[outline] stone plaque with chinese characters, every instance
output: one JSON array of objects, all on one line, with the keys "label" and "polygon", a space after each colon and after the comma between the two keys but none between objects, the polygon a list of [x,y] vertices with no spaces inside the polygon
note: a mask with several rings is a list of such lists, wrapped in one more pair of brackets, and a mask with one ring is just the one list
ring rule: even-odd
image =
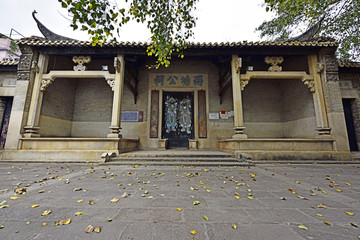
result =
[{"label": "stone plaque with chinese characters", "polygon": [[207,85],[207,81],[208,75],[206,74],[150,74],[150,85],[151,89],[173,88],[190,88],[205,89]]}]

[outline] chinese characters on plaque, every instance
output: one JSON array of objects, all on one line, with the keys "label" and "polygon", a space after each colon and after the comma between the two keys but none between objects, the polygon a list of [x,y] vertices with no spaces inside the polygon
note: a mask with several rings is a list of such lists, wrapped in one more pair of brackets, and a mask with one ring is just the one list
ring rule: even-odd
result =
[{"label": "chinese characters on plaque", "polygon": [[203,88],[206,86],[207,78],[207,74],[150,74],[150,86],[153,88],[165,88],[163,87],[170,88],[168,87],[175,88],[173,87],[182,88]]}]

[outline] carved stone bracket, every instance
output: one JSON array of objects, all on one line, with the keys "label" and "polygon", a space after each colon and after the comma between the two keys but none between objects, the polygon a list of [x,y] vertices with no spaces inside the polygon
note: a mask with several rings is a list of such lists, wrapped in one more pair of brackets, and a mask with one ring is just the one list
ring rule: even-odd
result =
[{"label": "carved stone bracket", "polygon": [[276,57],[272,56],[274,57],[265,57],[265,63],[273,65],[268,68],[268,71],[273,72],[280,72],[282,71],[282,67],[277,65],[280,64],[283,62],[283,57]]},{"label": "carved stone bracket", "polygon": [[313,94],[315,91],[315,84],[314,80],[304,79],[302,79],[302,81],[309,89]]},{"label": "carved stone bracket", "polygon": [[91,62],[91,57],[89,56],[74,56],[73,59],[72,59],[74,63],[79,64],[73,67],[74,71],[85,71],[87,67],[82,64],[89,63]]},{"label": "carved stone bracket", "polygon": [[49,78],[51,79],[42,79],[40,89],[40,91],[44,92],[49,85],[55,80],[53,79]]},{"label": "carved stone bracket", "polygon": [[242,92],[247,84],[248,86],[248,84],[250,80],[251,79],[246,80],[240,79],[240,87]]},{"label": "carved stone bracket", "polygon": [[112,91],[114,91],[115,85],[115,80],[113,79],[106,79],[108,85],[110,86]]}]

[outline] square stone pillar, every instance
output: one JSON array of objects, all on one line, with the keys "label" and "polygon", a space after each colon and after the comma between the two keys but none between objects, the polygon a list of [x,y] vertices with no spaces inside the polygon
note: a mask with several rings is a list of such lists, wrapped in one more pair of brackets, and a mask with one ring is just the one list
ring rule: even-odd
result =
[{"label": "square stone pillar", "polygon": [[32,92],[29,113],[26,126],[24,128],[26,132],[22,136],[26,138],[37,137],[41,137],[38,133],[39,127],[39,122],[41,107],[42,106],[43,92],[46,88],[52,81],[43,82],[42,78],[44,73],[47,71],[49,57],[46,55],[40,54],[38,61],[38,69],[36,73]]},{"label": "square stone pillar", "polygon": [[234,55],[233,54],[231,63],[232,79],[233,98],[234,114],[234,135],[231,137],[234,139],[240,139],[247,138],[247,136],[244,132],[245,129],[244,124],[243,117],[242,98],[240,80],[240,71],[242,63],[242,59],[237,56],[238,55]]},{"label": "square stone pillar", "polygon": [[314,78],[314,87],[313,98],[315,110],[316,119],[317,123],[317,128],[318,136],[327,138],[331,137],[331,128],[329,128],[328,118],[326,108],[323,87],[319,72],[321,71],[321,69],[318,64],[318,60],[316,55],[309,55],[308,58],[308,62],[309,72]]},{"label": "square stone pillar", "polygon": [[125,63],[124,56],[122,55],[118,55],[115,59],[114,65],[116,70],[115,74],[113,100],[112,112],[112,116],[110,130],[110,134],[107,135],[108,138],[122,138],[122,135],[120,134],[121,126],[121,107],[123,94],[123,90],[125,74]]}]

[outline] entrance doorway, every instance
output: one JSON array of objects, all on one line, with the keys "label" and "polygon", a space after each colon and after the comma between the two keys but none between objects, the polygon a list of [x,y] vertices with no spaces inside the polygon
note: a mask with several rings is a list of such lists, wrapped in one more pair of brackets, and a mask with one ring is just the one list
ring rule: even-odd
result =
[{"label": "entrance doorway", "polygon": [[354,124],[352,111],[351,106],[351,99],[343,99],[343,105],[345,118],[347,130],[348,138],[350,149],[350,151],[358,151],[359,149],[357,143],[355,128]]},{"label": "entrance doorway", "polygon": [[188,148],[189,144],[189,139],[194,139],[194,102],[193,104],[194,94],[191,92],[163,92],[163,98],[162,137],[164,139],[168,139],[168,148]]}]

